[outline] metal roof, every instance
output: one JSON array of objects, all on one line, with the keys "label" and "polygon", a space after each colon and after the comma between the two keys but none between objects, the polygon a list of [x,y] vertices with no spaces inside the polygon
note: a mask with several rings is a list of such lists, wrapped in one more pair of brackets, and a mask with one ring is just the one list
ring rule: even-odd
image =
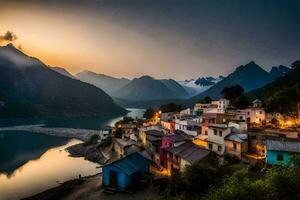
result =
[{"label": "metal roof", "polygon": [[177,147],[175,147],[167,148],[167,151],[172,153],[191,163],[201,160],[210,154],[210,151],[193,144],[192,142],[187,142]]},{"label": "metal roof", "polygon": [[300,153],[300,142],[294,141],[288,141],[270,140],[266,140],[266,146],[267,150],[279,151],[292,152],[296,153]]},{"label": "metal roof", "polygon": [[143,167],[146,162],[150,163],[150,161],[139,153],[137,152],[138,153],[134,153],[127,156],[112,163],[103,166],[103,168],[110,167],[114,167],[112,168],[118,169],[128,175],[130,175],[138,171]]},{"label": "metal roof", "polygon": [[227,140],[233,141],[241,143],[247,141],[248,137],[248,135],[244,133],[233,133],[228,135],[224,138]]}]

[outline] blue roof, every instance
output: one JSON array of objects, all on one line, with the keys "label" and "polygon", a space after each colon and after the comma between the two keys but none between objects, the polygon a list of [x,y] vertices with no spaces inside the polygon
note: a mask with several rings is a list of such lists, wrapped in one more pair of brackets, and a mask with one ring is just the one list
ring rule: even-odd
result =
[{"label": "blue roof", "polygon": [[125,173],[128,175],[130,175],[138,171],[144,167],[146,163],[150,163],[150,160],[149,160],[140,154],[141,153],[136,152],[114,162],[106,165],[105,164],[104,168],[108,167],[112,167],[118,169],[124,173]]}]

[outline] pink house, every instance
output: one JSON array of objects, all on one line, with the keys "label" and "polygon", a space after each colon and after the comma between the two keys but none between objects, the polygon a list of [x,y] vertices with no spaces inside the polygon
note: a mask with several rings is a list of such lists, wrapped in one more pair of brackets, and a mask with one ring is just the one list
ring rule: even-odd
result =
[{"label": "pink house", "polygon": [[168,169],[169,169],[168,157],[167,148],[180,146],[182,144],[189,140],[188,136],[183,133],[173,133],[175,134],[164,136],[162,139],[162,141],[160,149],[160,165],[165,168]]}]

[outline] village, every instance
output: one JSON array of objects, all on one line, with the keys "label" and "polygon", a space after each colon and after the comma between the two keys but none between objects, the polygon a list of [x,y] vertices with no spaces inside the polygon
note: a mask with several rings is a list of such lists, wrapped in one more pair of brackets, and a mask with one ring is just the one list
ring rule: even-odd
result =
[{"label": "village", "polygon": [[134,185],[142,186],[144,176],[151,174],[155,177],[167,177],[176,172],[183,172],[186,167],[198,162],[209,162],[214,159],[219,167],[233,161],[244,164],[250,167],[257,167],[262,168],[270,166],[279,165],[286,166],[291,164],[291,160],[294,155],[300,154],[299,125],[299,119],[290,117],[284,116],[279,113],[267,113],[263,106],[263,102],[258,99],[254,100],[251,105],[244,109],[237,109],[233,107],[228,99],[222,98],[208,103],[196,103],[193,108],[189,108],[173,112],[164,112],[157,110],[148,116],[148,119],[138,119],[126,118],[116,123],[116,127],[107,127],[100,132],[100,138],[105,141],[109,139],[112,143],[112,149],[116,156],[115,161],[103,166],[102,181],[104,192],[109,193],[114,193],[117,191],[127,191]]}]

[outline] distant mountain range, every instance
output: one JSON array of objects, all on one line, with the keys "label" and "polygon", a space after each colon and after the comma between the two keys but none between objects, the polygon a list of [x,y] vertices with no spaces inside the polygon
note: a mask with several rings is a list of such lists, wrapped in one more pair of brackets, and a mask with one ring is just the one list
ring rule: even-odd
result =
[{"label": "distant mountain range", "polygon": [[60,74],[54,71],[37,59],[26,55],[11,45],[0,47],[0,116],[14,116],[59,115],[74,115],[78,116],[87,115],[117,114],[125,113],[126,111],[115,103],[112,98],[100,89],[91,85],[68,77]]},{"label": "distant mountain range", "polygon": [[171,79],[167,80],[157,80],[149,76],[141,76],[143,77],[133,79],[133,80],[123,87],[116,93],[116,97],[120,99],[128,100],[141,101],[151,100],[168,99],[178,98],[178,99],[187,97],[187,92],[184,90],[182,86],[175,81]]},{"label": "distant mountain range", "polygon": [[189,97],[191,97],[201,93],[205,91],[220,81],[224,79],[223,75],[218,77],[201,77],[197,79],[193,79],[182,81],[178,81],[178,82],[188,93]]},{"label": "distant mountain range", "polygon": [[278,112],[287,114],[292,115],[297,115],[299,111],[297,111],[297,106],[299,106],[300,98],[300,61],[298,61],[297,65],[298,66],[291,70],[290,67],[288,71],[284,76],[278,78],[274,81],[258,89],[251,91],[245,95],[251,100],[258,99],[263,100],[268,111],[271,112]]},{"label": "distant mountain range", "polygon": [[75,75],[75,77],[82,81],[89,83],[96,86],[104,91],[111,96],[116,96],[117,92],[126,85],[130,82],[130,80],[126,78],[117,78],[109,76],[102,74],[98,74],[94,72],[88,71],[86,70]]},{"label": "distant mountain range", "polygon": [[278,77],[284,76],[289,69],[285,67],[281,66],[277,67],[273,67],[271,71],[269,72],[266,71],[254,62],[252,61],[246,65],[242,65],[236,68],[234,72],[230,74],[222,80],[217,83],[205,91],[195,96],[188,100],[188,105],[192,104],[205,97],[205,96],[209,96],[214,99],[220,98],[222,96],[221,92],[225,87],[229,87],[233,85],[240,85],[244,88],[245,92],[247,92],[261,87],[273,81]]},{"label": "distant mountain range", "polygon": [[75,77],[65,69],[61,67],[50,67],[51,69],[61,74],[71,78],[75,79]]}]

